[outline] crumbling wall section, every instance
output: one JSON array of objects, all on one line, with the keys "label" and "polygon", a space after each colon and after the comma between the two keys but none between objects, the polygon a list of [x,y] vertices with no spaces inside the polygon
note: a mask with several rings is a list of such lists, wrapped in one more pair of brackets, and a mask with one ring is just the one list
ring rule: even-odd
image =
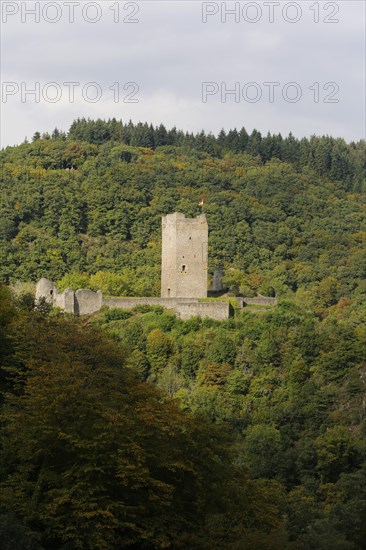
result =
[{"label": "crumbling wall section", "polygon": [[103,296],[101,291],[95,292],[89,289],[80,289],[75,292],[75,313],[82,315],[88,315],[96,312],[100,310],[103,304]]},{"label": "crumbling wall section", "polygon": [[203,318],[209,318],[220,321],[225,320],[229,318],[229,303],[222,301],[224,302],[178,302],[175,310],[179,318],[183,320],[187,320],[195,316]]},{"label": "crumbling wall section", "polygon": [[198,300],[194,300],[187,298],[182,298],[178,299],[174,298],[143,297],[138,297],[126,298],[121,297],[119,298],[103,298],[103,305],[113,308],[132,309],[137,306],[141,305],[145,305],[154,306],[154,305],[161,306],[167,309],[175,309],[178,302],[198,302]]}]

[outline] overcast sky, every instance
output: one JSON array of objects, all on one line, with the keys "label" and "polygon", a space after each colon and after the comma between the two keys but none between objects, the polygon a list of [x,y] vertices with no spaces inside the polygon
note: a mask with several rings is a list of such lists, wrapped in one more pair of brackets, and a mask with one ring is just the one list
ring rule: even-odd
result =
[{"label": "overcast sky", "polygon": [[1,146],[12,145],[32,137],[35,131],[51,131],[56,127],[67,130],[76,117],[131,119],[195,132],[203,129],[217,133],[222,128],[242,127],[286,135],[291,131],[296,137],[327,134],[344,137],[347,141],[365,139],[365,1],[318,2],[301,0],[297,2],[256,2],[146,1],[124,2],[103,0],[98,2],[74,1],[9,2],[2,0],[1,39]]}]

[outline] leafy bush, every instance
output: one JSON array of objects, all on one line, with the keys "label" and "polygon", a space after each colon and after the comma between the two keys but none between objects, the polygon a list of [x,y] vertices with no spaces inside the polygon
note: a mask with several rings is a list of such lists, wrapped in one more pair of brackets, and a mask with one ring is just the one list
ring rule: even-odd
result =
[{"label": "leafy bush", "polygon": [[102,321],[107,323],[111,321],[129,319],[133,314],[131,310],[127,310],[116,308],[108,308],[108,310],[103,313]]}]

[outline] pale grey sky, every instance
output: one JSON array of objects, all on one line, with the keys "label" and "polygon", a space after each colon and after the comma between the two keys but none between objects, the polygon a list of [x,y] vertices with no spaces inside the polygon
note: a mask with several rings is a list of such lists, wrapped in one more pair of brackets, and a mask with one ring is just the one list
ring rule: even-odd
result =
[{"label": "pale grey sky", "polygon": [[365,2],[348,0],[333,2],[297,1],[219,2],[146,0],[137,2],[65,0],[31,2],[1,0],[1,146],[19,143],[37,131],[52,131],[56,126],[66,131],[73,120],[78,117],[131,119],[196,132],[202,129],[217,133],[221,128],[246,127],[249,132],[254,129],[287,135],[290,131],[298,137],[314,134],[327,134],[344,137],[347,141],[365,139]]}]

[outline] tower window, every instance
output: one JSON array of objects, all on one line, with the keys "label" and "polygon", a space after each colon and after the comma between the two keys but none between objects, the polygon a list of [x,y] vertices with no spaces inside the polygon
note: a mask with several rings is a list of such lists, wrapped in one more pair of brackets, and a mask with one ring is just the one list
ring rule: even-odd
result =
[{"label": "tower window", "polygon": [[186,265],[182,265],[181,272],[186,272]]}]

